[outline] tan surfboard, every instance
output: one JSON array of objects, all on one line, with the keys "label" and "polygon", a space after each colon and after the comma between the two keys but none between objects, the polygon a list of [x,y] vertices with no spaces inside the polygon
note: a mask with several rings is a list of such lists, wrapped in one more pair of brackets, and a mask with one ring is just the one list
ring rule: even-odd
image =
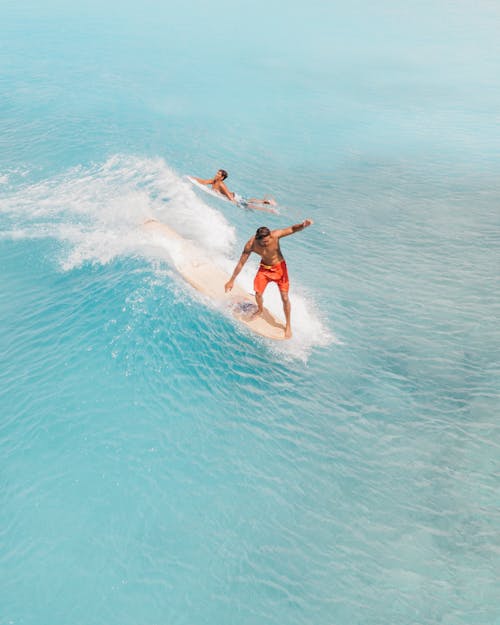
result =
[{"label": "tan surfboard", "polygon": [[262,315],[254,317],[257,308],[254,297],[236,284],[229,293],[225,293],[224,286],[230,276],[203,255],[191,241],[185,239],[169,226],[155,220],[149,220],[142,226],[145,230],[168,240],[174,241],[178,247],[178,253],[174,261],[176,268],[182,277],[194,288],[217,302],[225,304],[235,318],[255,333],[273,340],[284,340],[285,326],[265,307]]}]

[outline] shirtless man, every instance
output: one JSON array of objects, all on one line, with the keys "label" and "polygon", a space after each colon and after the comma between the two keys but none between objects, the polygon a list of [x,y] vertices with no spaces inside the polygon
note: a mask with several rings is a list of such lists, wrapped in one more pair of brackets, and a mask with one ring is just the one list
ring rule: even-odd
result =
[{"label": "shirtless man", "polygon": [[212,179],[203,179],[192,176],[192,178],[201,184],[207,185],[211,185],[212,190],[216,191],[231,201],[242,206],[254,209],[261,210],[273,213],[278,212],[272,208],[268,208],[268,206],[275,206],[276,202],[272,199],[265,198],[261,199],[253,198],[245,200],[228,189],[224,181],[228,177],[228,173],[224,170],[220,168]]},{"label": "shirtless man", "polygon": [[255,315],[263,314],[263,293],[267,285],[271,281],[276,283],[280,291],[286,321],[285,338],[291,338],[292,334],[290,318],[291,314],[291,307],[288,296],[289,283],[286,263],[281,252],[279,242],[280,238],[299,232],[314,223],[311,219],[306,219],[301,223],[287,228],[270,231],[266,226],[258,228],[255,235],[245,244],[243,251],[230,279],[225,285],[225,293],[233,288],[234,282],[252,252],[261,256],[261,262],[254,280],[255,297],[258,309]]}]

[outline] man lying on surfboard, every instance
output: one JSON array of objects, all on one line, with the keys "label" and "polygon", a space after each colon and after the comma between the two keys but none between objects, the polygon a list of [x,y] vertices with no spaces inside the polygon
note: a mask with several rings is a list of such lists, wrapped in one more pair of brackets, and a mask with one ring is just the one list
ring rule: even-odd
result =
[{"label": "man lying on surfboard", "polygon": [[228,176],[228,172],[220,168],[212,179],[203,179],[191,176],[192,179],[203,185],[211,185],[212,190],[219,193],[231,201],[246,208],[261,210],[277,214],[277,211],[270,207],[276,206],[276,202],[270,198],[257,199],[257,198],[244,199],[236,193],[229,191],[224,181]]},{"label": "man lying on surfboard", "polygon": [[279,240],[284,237],[300,231],[314,223],[311,219],[305,219],[302,223],[293,225],[287,228],[270,231],[266,226],[258,228],[255,235],[245,244],[243,251],[230,279],[225,285],[225,292],[230,291],[233,287],[235,279],[242,269],[252,252],[261,256],[261,262],[254,280],[255,297],[258,308],[256,315],[263,314],[263,293],[269,282],[275,282],[279,289],[282,300],[286,323],[285,338],[291,338],[292,334],[291,327],[291,305],[288,297],[289,283],[286,263],[280,249]]}]

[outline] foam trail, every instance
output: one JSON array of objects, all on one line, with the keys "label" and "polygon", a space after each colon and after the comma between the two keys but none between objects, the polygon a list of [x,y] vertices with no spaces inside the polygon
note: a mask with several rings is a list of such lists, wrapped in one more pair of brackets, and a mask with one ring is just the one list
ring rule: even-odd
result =
[{"label": "foam trail", "polygon": [[[10,217],[12,234],[23,232],[26,237],[52,236],[71,245],[70,255],[73,261],[63,260],[64,269],[71,269],[73,262],[78,265],[87,261],[105,263],[128,250],[136,237],[136,243],[141,239],[136,227],[149,218],[163,219],[184,235],[199,241],[208,249],[222,251],[234,244],[235,233],[222,214],[202,202],[182,179],[160,159],[144,159],[127,156],[114,156],[100,166],[88,168],[77,167],[59,176],[23,188],[0,198],[0,211]],[[213,230],[217,231],[218,237],[211,237]]]}]

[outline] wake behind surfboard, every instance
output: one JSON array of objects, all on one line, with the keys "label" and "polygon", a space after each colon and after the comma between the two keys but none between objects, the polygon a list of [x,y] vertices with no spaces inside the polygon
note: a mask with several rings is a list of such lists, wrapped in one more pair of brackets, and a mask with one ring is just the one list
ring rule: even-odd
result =
[{"label": "wake behind surfboard", "polygon": [[253,316],[257,309],[254,297],[239,286],[235,284],[230,293],[225,293],[224,286],[230,276],[200,252],[199,248],[168,226],[155,220],[149,220],[143,225],[144,229],[158,239],[161,245],[171,242],[176,248],[174,263],[176,268],[182,277],[195,289],[211,298],[215,302],[221,304],[230,312],[233,317],[257,334],[273,340],[284,340],[285,326],[265,307],[262,315]]}]

